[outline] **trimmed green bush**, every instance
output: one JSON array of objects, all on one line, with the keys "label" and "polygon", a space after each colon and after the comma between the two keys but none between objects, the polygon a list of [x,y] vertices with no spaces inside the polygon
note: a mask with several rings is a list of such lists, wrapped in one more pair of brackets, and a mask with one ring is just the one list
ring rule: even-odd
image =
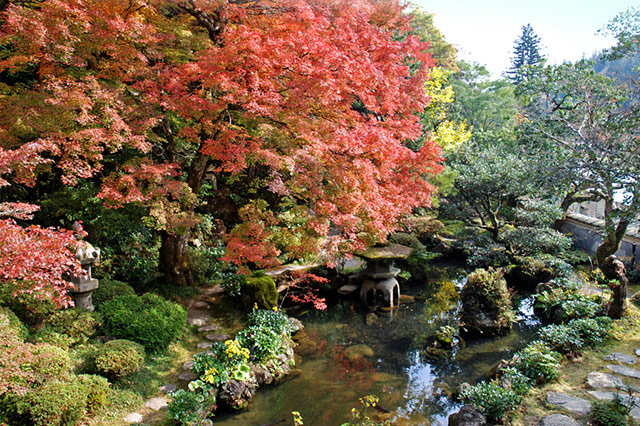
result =
[{"label": "trimmed green bush", "polygon": [[537,383],[544,383],[557,378],[559,373],[561,354],[552,350],[542,341],[534,341],[520,351],[515,354],[512,360],[514,368],[518,370],[524,375]]},{"label": "trimmed green bush", "polygon": [[36,334],[36,340],[44,341],[62,346],[70,346],[87,343],[90,337],[94,336],[102,323],[101,318],[99,314],[80,309],[67,309],[55,313],[47,320],[45,326]]},{"label": "trimmed green bush", "polygon": [[39,344],[33,346],[31,351],[33,358],[29,363],[29,368],[35,373],[36,377],[39,381],[45,382],[52,379],[61,379],[71,372],[72,364],[70,357],[67,351],[59,347],[48,344]]},{"label": "trimmed green bush", "polygon": [[119,296],[103,304],[102,311],[105,332],[112,336],[137,342],[143,345],[148,351],[155,352],[165,350],[171,342],[175,341],[180,335],[186,325],[186,311],[179,305],[154,294],[148,293],[141,296],[133,295],[127,295]]},{"label": "trimmed green bush", "polygon": [[106,343],[96,351],[94,362],[97,371],[109,378],[116,379],[123,377],[140,370],[144,363],[144,348],[140,345],[134,342],[127,340],[114,340]]},{"label": "trimmed green bush", "polygon": [[424,245],[419,241],[417,237],[411,234],[402,232],[397,232],[389,236],[389,242],[406,246],[410,247],[416,250],[424,248]]},{"label": "trimmed green bush", "polygon": [[492,420],[498,421],[503,418],[506,413],[518,407],[524,397],[516,392],[511,388],[505,387],[497,380],[493,380],[489,382],[481,382],[462,391],[461,396],[464,401],[472,404],[476,407]]},{"label": "trimmed green bush", "polygon": [[121,281],[105,279],[100,279],[98,287],[92,294],[92,302],[98,311],[104,303],[113,299],[116,297],[126,295],[131,295],[135,294],[134,289],[128,284]]},{"label": "trimmed green bush", "polygon": [[79,375],[78,378],[85,388],[87,393],[86,398],[86,409],[89,414],[95,414],[105,408],[109,403],[110,389],[110,385],[107,379],[103,377],[95,375]]},{"label": "trimmed green bush", "polygon": [[23,342],[28,336],[28,330],[27,328],[13,311],[6,307],[0,305],[0,316],[4,316],[6,319],[10,328],[15,331],[16,336]]},{"label": "trimmed green bush", "polygon": [[87,396],[85,386],[76,377],[72,380],[68,381],[53,380],[46,382],[34,391],[29,393],[26,397],[28,408],[28,413],[34,426],[45,426],[74,425],[86,415],[86,409],[85,411]]},{"label": "trimmed green bush", "polygon": [[215,397],[206,394],[186,391],[181,389],[171,394],[171,400],[168,405],[167,413],[170,418],[177,420],[180,425],[189,426],[195,426],[199,424],[212,412],[215,407]]}]

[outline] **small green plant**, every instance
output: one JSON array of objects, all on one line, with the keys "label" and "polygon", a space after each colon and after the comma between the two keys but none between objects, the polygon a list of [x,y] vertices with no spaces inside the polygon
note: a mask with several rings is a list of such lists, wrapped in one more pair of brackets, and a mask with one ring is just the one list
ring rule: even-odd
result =
[{"label": "small green plant", "polygon": [[538,332],[540,339],[546,343],[553,350],[564,354],[575,353],[581,350],[584,344],[584,342],[579,333],[575,328],[567,325],[549,325],[540,329]]},{"label": "small green plant", "polygon": [[149,351],[156,352],[166,350],[169,344],[178,338],[183,331],[186,321],[186,311],[179,305],[154,294],[148,293],[141,296],[133,295],[119,296],[103,304],[102,313],[104,320],[104,326],[106,333],[118,338],[131,340],[140,343]]},{"label": "small green plant", "polygon": [[252,359],[257,362],[263,362],[270,358],[275,356],[279,353],[282,346],[282,336],[267,326],[250,326],[238,333],[236,337],[242,346],[249,349]]},{"label": "small green plant", "polygon": [[500,380],[505,387],[510,388],[517,394],[524,396],[528,395],[531,389],[532,385],[532,381],[518,370],[512,367],[508,367],[501,370]]},{"label": "small green plant", "polygon": [[498,421],[502,419],[506,413],[519,406],[523,397],[512,388],[504,386],[499,380],[493,380],[489,382],[481,382],[462,391],[461,396],[464,401],[472,404],[484,413],[488,417],[493,420]]},{"label": "small green plant", "polygon": [[96,370],[107,377],[113,379],[121,378],[139,370],[144,365],[144,348],[140,345],[131,341],[121,339],[107,342],[97,350],[94,359]]},{"label": "small green plant", "polygon": [[584,342],[585,346],[592,347],[600,345],[607,337],[612,325],[612,319],[608,317],[598,317],[594,318],[574,319],[569,321],[567,325],[578,333]]},{"label": "small green plant", "polygon": [[170,394],[171,399],[168,404],[167,413],[169,417],[179,422],[179,424],[186,426],[199,426],[207,417],[211,416],[211,412],[215,409],[215,397],[207,393],[198,393],[186,391],[181,389]]},{"label": "small green plant", "polygon": [[591,409],[591,418],[596,426],[628,426],[629,412],[630,412],[629,408],[625,406],[620,398],[615,398],[612,400],[601,400],[593,402]]},{"label": "small green plant", "polygon": [[277,309],[267,310],[254,308],[248,315],[247,322],[247,326],[260,326],[269,328],[278,334],[290,334],[294,329],[290,323],[286,314]]},{"label": "small green plant", "polygon": [[534,341],[520,351],[515,354],[512,360],[514,368],[520,371],[525,376],[537,383],[544,383],[557,378],[559,373],[561,354],[552,350],[542,341]]}]

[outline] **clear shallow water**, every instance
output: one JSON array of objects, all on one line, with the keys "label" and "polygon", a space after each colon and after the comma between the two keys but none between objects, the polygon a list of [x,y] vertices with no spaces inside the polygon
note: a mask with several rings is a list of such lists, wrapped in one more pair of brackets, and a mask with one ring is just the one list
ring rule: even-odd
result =
[{"label": "clear shallow water", "polygon": [[[519,321],[510,335],[496,338],[470,339],[453,350],[439,353],[426,349],[436,329],[442,325],[455,324],[459,307],[456,295],[466,271],[443,267],[424,284],[402,287],[402,294],[413,296],[414,300],[405,300],[393,316],[386,312],[376,312],[377,319],[368,325],[366,319],[369,312],[361,308],[356,300],[342,300],[332,305],[325,312],[310,312],[300,317],[306,328],[296,336],[298,361],[293,373],[280,384],[259,389],[256,396],[247,409],[241,412],[215,416],[215,425],[256,426],[275,423],[281,425],[292,424],[290,411],[300,411],[307,426],[339,425],[349,420],[352,407],[359,407],[358,398],[372,393],[380,397],[379,404],[390,411],[397,424],[426,425],[446,425],[448,415],[460,407],[450,397],[451,393],[461,382],[473,383],[487,377],[497,362],[523,347],[531,340],[539,323],[532,316],[531,299],[523,299],[518,317]],[[351,353],[354,345],[365,345],[373,351],[373,356],[356,357]]]}]

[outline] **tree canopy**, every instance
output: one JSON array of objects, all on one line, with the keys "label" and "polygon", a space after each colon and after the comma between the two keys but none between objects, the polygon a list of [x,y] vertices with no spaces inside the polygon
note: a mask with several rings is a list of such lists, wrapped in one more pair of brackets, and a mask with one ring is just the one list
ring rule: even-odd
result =
[{"label": "tree canopy", "polygon": [[297,0],[275,1],[138,1],[54,0],[32,4],[4,4],[0,41],[4,48],[0,68],[3,102],[0,111],[0,168],[15,188],[42,185],[55,179],[67,186],[84,179],[102,184],[100,195],[108,206],[117,207],[132,203],[147,208],[146,222],[162,236],[161,261],[166,277],[175,283],[190,283],[187,246],[193,228],[206,214],[216,219],[225,232],[226,259],[241,267],[265,268],[318,251],[331,254],[356,249],[368,241],[382,240],[412,208],[429,204],[433,188],[427,178],[441,169],[438,146],[428,139],[417,152],[406,147],[403,142],[421,137],[422,128],[418,115],[429,102],[424,86],[433,63],[427,45],[410,34],[409,19],[398,2]]}]

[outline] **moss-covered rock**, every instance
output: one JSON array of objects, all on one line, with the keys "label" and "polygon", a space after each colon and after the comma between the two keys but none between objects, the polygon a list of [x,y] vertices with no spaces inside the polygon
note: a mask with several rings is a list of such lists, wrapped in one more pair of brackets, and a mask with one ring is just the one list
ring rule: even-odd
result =
[{"label": "moss-covered rock", "polygon": [[245,302],[248,306],[252,306],[255,302],[260,308],[271,309],[277,305],[278,299],[278,294],[275,282],[273,278],[269,276],[261,276],[247,278],[246,283],[242,290],[243,298]]},{"label": "moss-covered rock", "polygon": [[461,291],[462,311],[460,319],[465,331],[472,334],[499,334],[511,331],[514,314],[511,304],[511,296],[501,270],[491,270],[477,269],[467,277],[467,282]]}]

